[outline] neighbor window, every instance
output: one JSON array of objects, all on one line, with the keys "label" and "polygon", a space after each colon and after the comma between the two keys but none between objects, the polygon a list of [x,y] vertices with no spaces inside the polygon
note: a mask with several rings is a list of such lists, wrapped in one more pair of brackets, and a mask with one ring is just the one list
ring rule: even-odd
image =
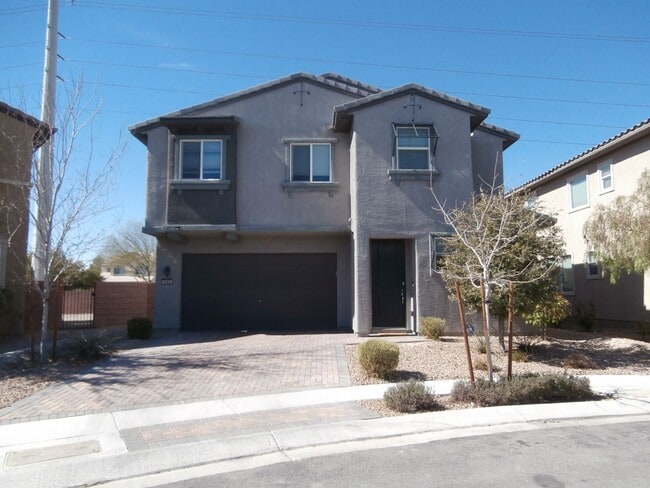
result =
[{"label": "neighbor window", "polygon": [[600,267],[597,261],[596,253],[592,251],[587,252],[585,261],[586,269],[586,274],[588,279],[600,278],[601,274],[600,271]]},{"label": "neighbor window", "polygon": [[610,161],[601,165],[598,170],[599,184],[600,192],[603,193],[613,190],[613,184],[612,165]]},{"label": "neighbor window", "polygon": [[575,287],[573,269],[572,260],[570,255],[562,257],[561,271],[560,275],[561,287],[561,292],[567,294],[573,294],[575,291]]},{"label": "neighbor window", "polygon": [[331,144],[327,143],[306,143],[304,144],[291,144],[291,181],[302,182],[331,182]]},{"label": "neighbor window", "polygon": [[180,175],[182,179],[220,180],[222,176],[223,141],[219,140],[182,140],[180,143]]},{"label": "neighbor window", "polygon": [[446,237],[442,236],[437,236],[431,235],[431,269],[435,271],[439,271],[444,265],[444,259],[447,254],[446,247]]},{"label": "neighbor window", "polygon": [[421,169],[428,170],[431,166],[431,152],[430,141],[432,135],[430,131],[434,127],[424,126],[395,126],[396,144],[396,167],[399,169]]},{"label": "neighbor window", "polygon": [[577,209],[588,206],[588,200],[587,177],[585,174],[580,176],[576,177],[569,181],[570,199],[570,209]]}]

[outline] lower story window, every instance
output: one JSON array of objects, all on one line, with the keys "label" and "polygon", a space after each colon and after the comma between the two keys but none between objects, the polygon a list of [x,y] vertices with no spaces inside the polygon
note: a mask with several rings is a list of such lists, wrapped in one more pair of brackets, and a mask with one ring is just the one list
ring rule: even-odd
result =
[{"label": "lower story window", "polygon": [[587,278],[590,279],[601,278],[600,267],[597,261],[596,252],[588,252],[585,259],[586,263],[586,270]]},{"label": "lower story window", "polygon": [[291,144],[291,181],[304,182],[331,182],[331,145],[320,143],[309,143],[307,144]]},{"label": "lower story window", "polygon": [[431,235],[431,269],[434,271],[439,271],[444,265],[444,259],[447,254],[446,245],[446,237],[442,236],[435,236]]},{"label": "lower story window", "polygon": [[567,294],[571,294],[575,292],[575,286],[573,268],[571,256],[567,255],[562,258],[561,270],[560,275],[561,292]]}]

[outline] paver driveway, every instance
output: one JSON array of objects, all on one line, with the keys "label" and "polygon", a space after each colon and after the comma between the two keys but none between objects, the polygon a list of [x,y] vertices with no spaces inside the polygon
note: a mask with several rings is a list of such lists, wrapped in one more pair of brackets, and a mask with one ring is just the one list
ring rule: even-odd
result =
[{"label": "paver driveway", "polygon": [[324,333],[320,334],[292,334],[282,335],[254,334],[237,337],[179,334],[164,340],[169,344],[123,351],[116,357],[92,367],[64,382],[51,386],[0,411],[0,422],[31,418],[45,418],[190,401],[275,392],[343,386],[350,385],[343,345],[362,341],[351,334]]}]

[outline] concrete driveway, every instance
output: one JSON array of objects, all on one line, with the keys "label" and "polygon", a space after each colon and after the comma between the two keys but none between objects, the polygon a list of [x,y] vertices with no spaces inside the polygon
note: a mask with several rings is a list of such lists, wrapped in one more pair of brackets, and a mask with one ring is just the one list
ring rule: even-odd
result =
[{"label": "concrete driveway", "polygon": [[271,335],[262,333],[234,337],[233,336],[180,333],[144,344],[150,346],[124,350],[116,357],[93,366],[61,383],[51,386],[0,411],[0,422],[4,423],[19,420],[52,418],[200,400],[269,393],[344,386],[349,386],[350,382],[344,351],[344,344],[354,344],[364,340],[351,334],[337,333]]}]

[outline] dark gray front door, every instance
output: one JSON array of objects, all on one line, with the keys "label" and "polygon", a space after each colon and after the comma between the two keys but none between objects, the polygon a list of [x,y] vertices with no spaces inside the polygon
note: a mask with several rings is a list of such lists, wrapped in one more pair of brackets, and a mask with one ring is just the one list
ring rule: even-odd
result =
[{"label": "dark gray front door", "polygon": [[336,254],[184,254],[183,259],[181,316],[183,330],[269,330],[288,331],[335,330],[337,321]]},{"label": "dark gray front door", "polygon": [[371,240],[371,264],[372,286],[372,327],[406,327],[406,310],[405,301],[406,297],[405,276],[405,242],[401,240]]}]

